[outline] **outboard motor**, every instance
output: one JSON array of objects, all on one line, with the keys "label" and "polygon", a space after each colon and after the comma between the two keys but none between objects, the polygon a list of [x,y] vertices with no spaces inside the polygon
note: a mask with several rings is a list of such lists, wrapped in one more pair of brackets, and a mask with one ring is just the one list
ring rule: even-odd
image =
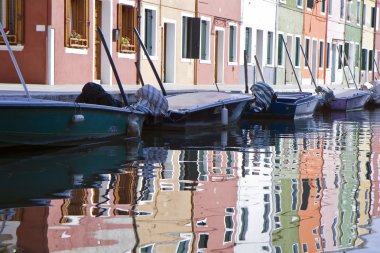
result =
[{"label": "outboard motor", "polygon": [[330,103],[334,98],[334,92],[330,88],[323,86],[318,85],[315,90],[321,97],[320,102],[320,106],[326,106],[330,104]]},{"label": "outboard motor", "polygon": [[159,90],[153,86],[148,84],[146,84],[141,88],[136,91],[135,95],[138,100],[134,107],[139,110],[146,113],[150,114],[150,115],[155,117],[160,116],[166,116],[168,113],[168,103],[167,99],[163,95],[160,90]]},{"label": "outboard motor", "polygon": [[262,82],[258,82],[253,85],[250,89],[255,97],[254,101],[250,106],[250,108],[254,110],[256,112],[260,112],[268,110],[271,104],[272,100],[276,98],[276,96],[274,90],[267,84]]}]

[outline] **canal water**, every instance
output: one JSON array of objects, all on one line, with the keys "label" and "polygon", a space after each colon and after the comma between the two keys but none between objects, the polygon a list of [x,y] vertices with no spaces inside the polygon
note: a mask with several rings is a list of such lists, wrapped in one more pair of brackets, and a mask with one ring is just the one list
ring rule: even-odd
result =
[{"label": "canal water", "polygon": [[379,180],[380,152],[380,110],[367,110],[355,112],[321,115],[292,122],[280,121],[242,122],[235,127],[222,131],[193,129],[185,133],[145,132],[141,141],[129,142],[122,140],[79,147],[46,149],[2,149],[0,156],[0,252],[20,252],[33,253],[56,252],[250,252],[335,252],[339,251],[378,252],[380,227],[380,184]]}]

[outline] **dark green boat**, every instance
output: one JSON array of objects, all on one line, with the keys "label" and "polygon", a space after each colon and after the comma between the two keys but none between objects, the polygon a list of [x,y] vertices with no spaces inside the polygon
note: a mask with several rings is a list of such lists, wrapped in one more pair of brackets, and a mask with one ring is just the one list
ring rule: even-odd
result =
[{"label": "dark green boat", "polygon": [[127,137],[140,137],[143,122],[145,114],[130,107],[121,108],[109,106],[69,102],[63,102],[24,98],[18,98],[8,98],[0,100],[0,143],[5,144],[40,145],[56,145],[71,144],[84,141],[120,135],[127,135]]}]

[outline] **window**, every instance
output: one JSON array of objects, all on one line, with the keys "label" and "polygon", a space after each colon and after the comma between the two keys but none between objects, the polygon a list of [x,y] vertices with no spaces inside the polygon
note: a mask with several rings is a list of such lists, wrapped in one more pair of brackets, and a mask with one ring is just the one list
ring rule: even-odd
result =
[{"label": "window", "polygon": [[367,49],[362,49],[362,57],[361,68],[362,70],[366,70],[367,68]]},{"label": "window", "polygon": [[371,27],[374,28],[375,26],[375,7],[371,7]]},{"label": "window", "polygon": [[[24,0],[0,0],[0,22],[2,23],[4,30],[7,35],[7,38],[10,44],[23,44],[24,18]],[[1,36],[0,37],[0,44],[5,44]]]},{"label": "window", "polygon": [[210,21],[202,20],[201,23],[201,43],[200,47],[201,51],[201,60],[210,60],[209,48],[210,38]]},{"label": "window", "polygon": [[361,6],[360,1],[357,1],[356,16],[356,20],[358,25],[360,25],[360,4]]},{"label": "window", "polygon": [[309,59],[309,53],[310,43],[310,39],[308,38],[306,38],[305,43],[305,50],[304,54],[305,52],[305,57],[308,63]]},{"label": "window", "polygon": [[295,56],[295,66],[298,67],[300,66],[300,58],[301,60],[300,56],[301,58],[300,49],[300,37],[296,37],[296,41]]},{"label": "window", "polygon": [[340,19],[343,19],[344,17],[344,5],[345,1],[344,0],[340,0]]},{"label": "window", "polygon": [[252,62],[252,32],[252,28],[248,28],[248,26],[245,31],[246,31],[245,38],[245,49],[247,53],[247,62],[250,63]]},{"label": "window", "polygon": [[297,7],[302,8],[303,8],[303,0],[297,0]]},{"label": "window", "polygon": [[190,241],[188,240],[184,240],[186,241],[180,241],[178,245],[176,253],[186,253],[190,252]]},{"label": "window", "polygon": [[283,40],[283,36],[284,35],[280,34],[278,36],[278,60],[277,64],[280,66],[283,66],[283,52],[284,54],[283,45],[284,47]]},{"label": "window", "polygon": [[363,3],[363,10],[362,21],[362,25],[365,26],[366,26],[366,4]]},{"label": "window", "polygon": [[88,28],[89,16],[89,5],[88,0],[65,0],[65,41],[66,47],[79,48],[88,48],[89,44],[88,42],[89,34]]},{"label": "window", "polygon": [[351,22],[351,7],[352,1],[348,1],[350,2],[347,2],[346,17],[347,22]]},{"label": "window", "polygon": [[344,46],[340,45],[338,47],[338,69],[341,69],[342,67],[342,61],[343,51],[343,47]]},{"label": "window", "polygon": [[344,53],[343,58],[344,66],[348,66],[347,58],[349,58],[349,50],[350,52],[349,47],[349,43],[347,42],[345,42],[344,47]]},{"label": "window", "polygon": [[207,234],[200,234],[199,237],[198,245],[198,249],[207,249],[208,245],[208,241],[209,235]]},{"label": "window", "polygon": [[314,1],[312,0],[307,0],[307,8],[312,9],[313,9],[314,5]]},{"label": "window", "polygon": [[360,53],[359,44],[356,44],[355,49],[355,66],[358,67],[359,67],[359,57]]},{"label": "window", "polygon": [[119,33],[118,44],[118,52],[125,53],[135,53],[135,39],[134,35],[133,28],[135,25],[135,11],[134,7],[126,5],[118,4],[117,15]]},{"label": "window", "polygon": [[236,48],[237,42],[236,43],[237,33],[237,27],[233,25],[230,25],[229,40],[229,62],[236,62],[237,60],[237,51],[236,53],[237,46]]},{"label": "window", "polygon": [[182,19],[182,58],[185,59],[199,59],[200,47],[199,49],[200,41],[200,33],[201,23],[200,18],[189,17],[187,16],[183,16]]},{"label": "window", "polygon": [[156,10],[149,9],[145,9],[145,46],[147,50],[149,55],[154,56],[156,55]]},{"label": "window", "polygon": [[322,68],[323,66],[323,62],[324,58],[323,60],[324,50],[324,43],[325,42],[321,41],[319,43],[319,68]]},{"label": "window", "polygon": [[321,13],[323,13],[324,14],[326,10],[326,0],[322,0],[321,3]]},{"label": "window", "polygon": [[267,65],[271,65],[272,63],[273,53],[272,49],[273,51],[273,32],[268,32],[267,45]]},{"label": "window", "polygon": [[368,60],[369,58],[368,70],[371,71],[373,70],[373,50],[369,50],[368,54],[369,52]]},{"label": "window", "polygon": [[330,43],[327,43],[326,54],[326,68],[330,68]]},{"label": "window", "polygon": [[332,0],[328,0],[328,15],[332,15]]}]

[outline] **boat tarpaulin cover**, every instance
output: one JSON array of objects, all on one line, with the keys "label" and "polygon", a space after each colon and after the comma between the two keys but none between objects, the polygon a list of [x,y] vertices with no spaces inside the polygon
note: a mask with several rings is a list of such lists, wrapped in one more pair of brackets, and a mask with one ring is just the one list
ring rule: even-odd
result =
[{"label": "boat tarpaulin cover", "polygon": [[271,103],[272,100],[275,95],[275,93],[273,89],[267,84],[262,82],[259,82],[254,84],[251,88],[252,93],[255,97],[254,103],[252,107],[255,112],[261,112],[266,110],[270,107]]},{"label": "boat tarpaulin cover", "polygon": [[136,96],[138,100],[136,104],[135,105],[136,109],[140,110],[144,112],[148,113],[153,116],[162,116],[160,115],[166,116],[168,112],[168,102],[167,100],[159,90],[153,86],[148,84],[146,84],[141,88],[136,91],[135,96]]}]

